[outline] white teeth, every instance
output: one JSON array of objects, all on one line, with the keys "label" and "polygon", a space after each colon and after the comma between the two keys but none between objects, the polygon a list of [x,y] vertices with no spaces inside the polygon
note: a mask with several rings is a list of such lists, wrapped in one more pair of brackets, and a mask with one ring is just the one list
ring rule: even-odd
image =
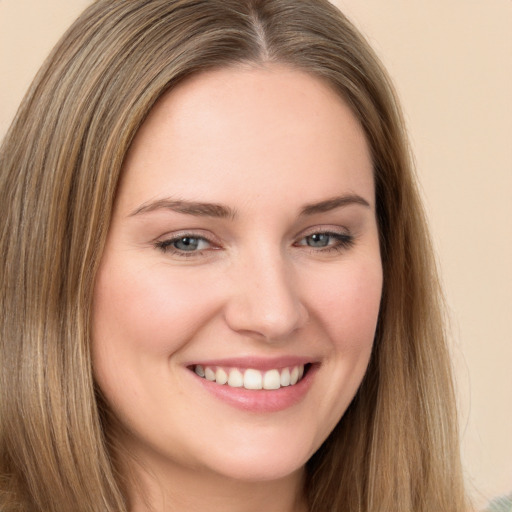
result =
[{"label": "white teeth", "polygon": [[193,370],[198,376],[221,385],[227,384],[228,386],[238,388],[243,387],[249,390],[276,390],[282,387],[293,386],[303,377],[304,371],[304,365],[300,365],[289,368],[285,368],[281,370],[275,369],[264,371],[253,369],[240,370],[236,368],[226,369],[219,367],[211,367],[200,365],[196,365]]},{"label": "white teeth", "polygon": [[280,375],[278,370],[277,369],[275,370],[271,370],[266,372],[264,377],[263,384],[264,389],[269,390],[279,389],[280,387]]},{"label": "white teeth", "polygon": [[237,369],[233,369],[229,372],[228,385],[231,387],[242,387],[244,382],[244,379],[242,373]]},{"label": "white teeth", "polygon": [[280,383],[282,387],[289,386],[290,384],[290,372],[288,368],[286,368],[281,372],[280,379]]},{"label": "white teeth", "polygon": [[228,374],[222,368],[218,368],[216,372],[216,379],[215,379],[217,383],[222,385],[227,383],[228,381]]},{"label": "white teeth", "polygon": [[261,372],[253,369],[247,369],[244,374],[244,388],[257,390],[258,389],[262,389],[263,385],[263,380]]},{"label": "white teeth", "polygon": [[290,377],[290,385],[295,385],[297,382],[299,377],[299,371],[298,367],[294,367],[291,372]]}]

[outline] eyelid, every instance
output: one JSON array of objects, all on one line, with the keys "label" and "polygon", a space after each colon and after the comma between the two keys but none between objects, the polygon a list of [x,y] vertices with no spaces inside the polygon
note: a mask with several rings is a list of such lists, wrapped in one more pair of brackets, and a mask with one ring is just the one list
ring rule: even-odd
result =
[{"label": "eyelid", "polygon": [[210,242],[210,243],[218,245],[220,243],[214,235],[209,231],[199,228],[196,229],[192,228],[190,229],[181,229],[176,231],[172,231],[164,234],[160,236],[153,240],[153,243],[156,243],[160,241],[165,241],[178,239],[186,237],[191,237],[204,239]]},{"label": "eyelid", "polygon": [[352,235],[350,230],[344,226],[328,225],[316,225],[307,228],[301,231],[295,238],[297,240],[316,234],[324,234],[343,235],[350,236]]}]

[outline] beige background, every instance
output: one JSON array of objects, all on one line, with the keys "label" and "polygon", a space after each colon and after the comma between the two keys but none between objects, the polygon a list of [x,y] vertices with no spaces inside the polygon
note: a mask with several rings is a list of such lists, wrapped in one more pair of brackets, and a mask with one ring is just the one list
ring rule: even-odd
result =
[{"label": "beige background", "polygon": [[[512,338],[510,324],[512,313],[512,0],[335,0],[336,4],[363,30],[393,76],[404,106],[425,199],[439,256],[450,312],[453,351],[459,389],[463,438],[463,453],[468,481],[479,507],[490,497],[512,491]],[[58,37],[89,1],[85,0],[0,0],[0,138],[4,133],[33,75]]]}]

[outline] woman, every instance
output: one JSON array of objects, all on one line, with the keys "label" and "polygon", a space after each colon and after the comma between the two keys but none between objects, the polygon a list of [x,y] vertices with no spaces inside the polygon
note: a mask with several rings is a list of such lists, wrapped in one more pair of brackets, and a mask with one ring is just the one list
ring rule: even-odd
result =
[{"label": "woman", "polygon": [[36,78],[4,142],[0,155],[2,216],[2,365],[1,438],[2,510],[211,510],[467,511],[459,459],[453,393],[437,280],[423,214],[414,183],[400,112],[385,72],[356,29],[328,2],[312,0],[227,1],[99,0],[84,12],[60,42]]}]

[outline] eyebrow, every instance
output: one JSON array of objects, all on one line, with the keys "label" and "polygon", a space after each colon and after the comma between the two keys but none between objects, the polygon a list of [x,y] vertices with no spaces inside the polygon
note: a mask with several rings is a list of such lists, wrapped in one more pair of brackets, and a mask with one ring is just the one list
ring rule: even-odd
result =
[{"label": "eyebrow", "polygon": [[[201,217],[226,218],[234,219],[237,211],[224,205],[213,203],[177,200],[166,198],[146,203],[134,210],[130,215],[131,216],[147,213],[162,209],[166,209],[184,214]],[[300,212],[300,216],[308,216],[320,213],[324,213],[335,209],[355,204],[370,208],[370,203],[360,196],[355,194],[350,194],[331,198],[304,206]]]},{"label": "eyebrow", "polygon": [[330,211],[338,208],[356,204],[369,208],[370,206],[369,202],[359,195],[354,194],[339,196],[322,201],[306,205],[301,211],[300,216],[307,216]]},{"label": "eyebrow", "polygon": [[132,212],[129,216],[133,216],[162,209],[166,209],[174,211],[178,213],[186,214],[194,216],[202,216],[218,218],[234,218],[236,215],[236,211],[226,206],[214,203],[208,203],[191,201],[175,200],[169,198],[165,198],[145,203]]}]

